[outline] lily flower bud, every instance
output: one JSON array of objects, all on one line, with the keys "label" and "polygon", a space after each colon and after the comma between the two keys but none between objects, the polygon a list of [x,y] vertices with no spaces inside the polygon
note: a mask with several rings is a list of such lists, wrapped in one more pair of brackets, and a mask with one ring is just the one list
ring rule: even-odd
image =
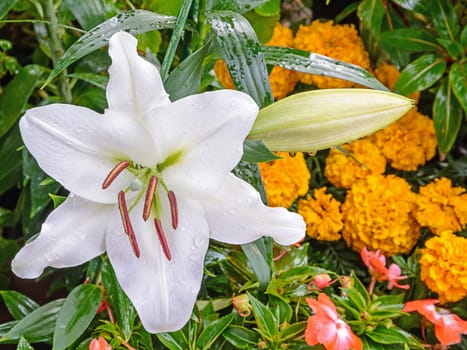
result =
[{"label": "lily flower bud", "polygon": [[324,89],[299,93],[280,100],[260,110],[248,138],[254,140],[262,140],[271,151],[305,152],[316,151],[343,144],[370,134],[389,125],[401,117],[414,106],[414,101],[398,94],[384,91],[365,89]]}]

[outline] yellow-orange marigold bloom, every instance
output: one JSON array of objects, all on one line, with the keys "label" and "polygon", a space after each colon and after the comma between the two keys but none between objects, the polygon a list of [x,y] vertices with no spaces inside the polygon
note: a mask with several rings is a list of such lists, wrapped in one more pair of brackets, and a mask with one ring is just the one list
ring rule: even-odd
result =
[{"label": "yellow-orange marigold bloom", "polygon": [[451,302],[455,302],[460,300],[467,296],[467,265],[465,262],[465,253],[467,250],[467,239],[456,235],[449,231],[444,231],[438,236],[429,239],[425,244],[425,248],[421,250],[420,267],[421,265],[421,278],[432,291],[438,293],[441,303]]},{"label": "yellow-orange marigold bloom", "polygon": [[420,235],[420,226],[415,219],[413,212],[415,208],[416,194],[412,192],[408,183],[402,178],[392,175],[377,175],[368,176],[354,183],[348,192],[342,207],[344,225],[342,236],[350,247],[359,252],[364,247],[374,251],[379,250],[386,256],[409,253],[416,243]]},{"label": "yellow-orange marigold bloom", "polygon": [[[396,82],[400,75],[400,73],[396,66],[388,63],[383,63],[377,67],[374,71],[375,76],[380,82],[391,90],[393,90]],[[419,100],[420,92],[417,91],[407,96],[417,101]]]},{"label": "yellow-orange marigold bloom", "polygon": [[310,175],[303,153],[297,153],[293,158],[286,152],[280,152],[277,154],[283,158],[269,162],[259,163],[259,167],[261,174],[269,206],[281,206],[286,208],[290,207],[297,198],[304,195],[308,192]]},{"label": "yellow-orange marigold bloom", "polygon": [[378,146],[390,165],[395,169],[406,171],[415,171],[419,167],[434,157],[437,145],[434,123],[432,119],[420,113],[415,108],[400,119],[389,126],[369,136],[369,139]]},{"label": "yellow-orange marigold bloom", "polygon": [[341,146],[345,151],[349,152],[351,156],[349,156],[337,149],[332,149],[326,159],[324,174],[329,181],[335,186],[346,188],[350,188],[354,182],[371,174],[380,174],[384,173],[386,166],[386,159],[382,154],[377,146],[367,139],[362,139]]},{"label": "yellow-orange marigold bloom", "polygon": [[[357,65],[368,70],[370,67],[370,59],[367,51],[353,24],[334,25],[332,21],[323,22],[316,20],[309,25],[300,27],[296,34],[294,43],[296,48],[316,53]],[[298,73],[300,81],[307,84],[313,84],[320,88],[346,88],[355,86],[354,83],[344,80],[303,73]]]},{"label": "yellow-orange marigold bloom", "polygon": [[464,229],[467,225],[467,190],[462,187],[452,187],[451,179],[445,178],[438,178],[433,182],[424,186],[420,187],[419,193],[420,195],[417,202],[417,207],[416,218],[421,226],[427,226],[433,233],[438,234],[447,230],[456,232]]},{"label": "yellow-orange marigold bloom", "polygon": [[[293,91],[298,81],[298,77],[296,72],[291,70],[286,69],[279,66],[274,66],[269,74],[269,78],[273,96],[277,100],[286,96]],[[279,23],[276,23],[272,37],[265,45],[270,46],[293,47],[293,33],[291,29]],[[231,89],[235,88],[226,64],[224,61],[216,61],[214,68],[217,77],[223,86],[224,88]]]},{"label": "yellow-orange marigold bloom", "polygon": [[326,187],[313,190],[313,196],[307,195],[306,199],[300,199],[298,203],[297,212],[304,217],[306,225],[306,233],[311,237],[319,240],[330,241],[338,240],[341,236],[339,232],[343,229],[342,214],[340,210],[341,203],[333,198],[331,194],[326,194]]}]

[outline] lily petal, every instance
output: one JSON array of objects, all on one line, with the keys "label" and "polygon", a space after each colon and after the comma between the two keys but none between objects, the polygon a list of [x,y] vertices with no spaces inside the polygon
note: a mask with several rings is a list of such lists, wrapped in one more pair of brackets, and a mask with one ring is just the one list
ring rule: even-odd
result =
[{"label": "lily petal", "polygon": [[71,194],[63,203],[50,214],[42,226],[41,231],[38,237],[24,246],[15,257],[12,262],[12,270],[18,276],[24,278],[35,278],[41,275],[44,269],[49,266],[57,268],[76,266],[88,261],[101,254],[105,251],[104,233],[110,213],[116,208],[112,205],[104,205],[90,202]]},{"label": "lily petal", "polygon": [[219,188],[222,184],[225,178],[240,160],[243,153],[243,142],[251,127],[258,112],[258,108],[254,101],[246,94],[231,90],[220,90],[186,97],[166,106],[154,110],[147,116],[146,120],[151,130],[162,160],[179,155],[179,159],[163,170],[163,177],[169,187],[189,198],[203,198]]},{"label": "lily petal", "polygon": [[156,107],[170,103],[169,97],[164,88],[159,72],[155,66],[138,55],[137,50],[137,42],[136,38],[129,34],[124,32],[119,32],[112,36],[109,42],[109,54],[112,59],[112,63],[109,69],[110,78],[106,91],[109,106],[109,110],[117,111],[130,117],[140,119],[149,110]]},{"label": "lily petal", "polygon": [[117,163],[122,160],[131,160],[143,164],[156,164],[152,154],[149,150],[154,148],[150,135],[136,121],[114,115],[103,116],[87,108],[62,104],[54,104],[28,110],[20,121],[20,131],[25,144],[43,170],[70,191],[86,199],[98,202],[109,203],[116,202],[118,189],[125,188],[133,177],[129,172],[124,172],[116,179],[115,184],[104,191],[101,187],[102,183],[108,174]]},{"label": "lily petal", "polygon": [[[137,205],[130,214],[137,241],[140,249],[140,258],[135,256],[129,243],[129,239],[123,231],[118,217],[110,221],[110,231],[107,237],[107,252],[122,288],[133,303],[146,330],[152,333],[165,332],[178,330],[189,320],[200,286],[203,273],[204,257],[208,247],[209,240],[207,223],[203,218],[203,211],[197,202],[178,198],[179,224],[177,230],[173,230],[170,224],[170,211],[166,209],[162,216],[162,222],[172,257],[170,261],[166,258],[151,220],[143,221],[141,217],[142,205]],[[168,203],[164,203],[163,209],[168,208]]]},{"label": "lily petal", "polygon": [[203,202],[210,230],[211,238],[230,244],[244,244],[255,240],[263,236],[271,236],[278,244],[289,245],[297,242],[304,237],[306,226],[303,219],[300,215],[288,211],[284,208],[274,208],[268,207],[262,203],[259,193],[248,183],[230,174],[227,178],[222,188],[212,196]]}]

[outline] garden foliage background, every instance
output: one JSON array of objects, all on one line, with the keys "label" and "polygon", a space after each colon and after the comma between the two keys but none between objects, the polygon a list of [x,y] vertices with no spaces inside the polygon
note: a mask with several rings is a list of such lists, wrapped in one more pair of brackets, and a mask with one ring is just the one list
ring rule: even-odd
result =
[{"label": "garden foliage background", "polygon": [[[87,349],[92,338],[103,337],[113,348],[228,349],[301,349],[324,346],[312,344],[309,319],[313,313],[306,301],[325,292],[336,306],[339,314],[368,349],[422,349],[440,344],[456,349],[467,349],[466,338],[444,343],[435,330],[441,326],[424,321],[419,314],[403,312],[405,302],[423,299],[438,298],[445,311],[467,319],[467,229],[467,156],[466,1],[444,0],[283,1],[203,0],[184,1],[130,0],[1,0],[0,9],[0,292],[3,299],[0,329],[0,342],[22,349],[65,348]],[[212,242],[206,257],[203,283],[191,320],[181,331],[151,335],[143,329],[131,304],[121,290],[105,255],[77,268],[61,270],[50,269],[37,281],[22,281],[11,273],[10,262],[21,246],[37,232],[48,213],[62,201],[67,192],[44,173],[22,145],[17,122],[27,108],[58,102],[73,103],[101,112],[106,108],[105,89],[110,61],[105,46],[112,32],[126,30],[137,36],[139,53],[159,67],[172,101],[196,92],[231,87],[250,94],[261,108],[295,93],[314,89],[362,87],[388,89],[416,100],[418,105],[393,125],[359,140],[326,151],[272,155],[261,142],[246,140],[245,156],[234,172],[254,185],[271,206],[283,206],[302,214],[307,224],[307,239],[290,247],[279,247],[266,238],[241,247]],[[403,278],[399,285],[361,259],[360,252],[363,248],[386,255],[388,266],[397,265]]]}]

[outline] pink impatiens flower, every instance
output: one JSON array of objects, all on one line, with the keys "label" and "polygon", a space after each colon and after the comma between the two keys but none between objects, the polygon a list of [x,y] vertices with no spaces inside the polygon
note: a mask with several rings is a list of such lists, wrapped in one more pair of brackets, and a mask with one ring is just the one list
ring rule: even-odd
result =
[{"label": "pink impatiens flower", "polygon": [[104,338],[100,337],[92,340],[91,341],[89,346],[89,350],[112,350],[112,348],[107,342]]},{"label": "pink impatiens flower", "polygon": [[458,316],[449,312],[449,310],[440,308],[436,309],[435,304],[439,303],[439,300],[435,299],[426,299],[424,300],[420,300],[410,301],[405,304],[403,311],[408,312],[416,311],[422,315],[434,325],[435,336],[439,340],[441,345],[453,345],[461,342],[461,334],[467,334],[467,321],[463,320]]},{"label": "pink impatiens flower", "polygon": [[363,347],[361,340],[353,333],[349,325],[342,320],[338,314],[335,306],[329,297],[324,293],[320,293],[317,300],[306,298],[308,304],[315,314],[309,318],[307,327],[305,331],[305,339],[308,345],[322,344],[328,350],[361,350]]},{"label": "pink impatiens flower", "polygon": [[369,289],[371,295],[373,288],[376,281],[382,282],[383,281],[388,281],[388,289],[391,290],[394,286],[401,289],[408,289],[411,287],[408,285],[402,285],[397,282],[403,280],[407,278],[407,276],[401,276],[401,271],[400,267],[396,264],[392,264],[386,269],[386,259],[384,255],[378,250],[375,252],[368,251],[366,247],[363,247],[361,251],[361,258],[364,264],[367,266],[372,278]]}]

